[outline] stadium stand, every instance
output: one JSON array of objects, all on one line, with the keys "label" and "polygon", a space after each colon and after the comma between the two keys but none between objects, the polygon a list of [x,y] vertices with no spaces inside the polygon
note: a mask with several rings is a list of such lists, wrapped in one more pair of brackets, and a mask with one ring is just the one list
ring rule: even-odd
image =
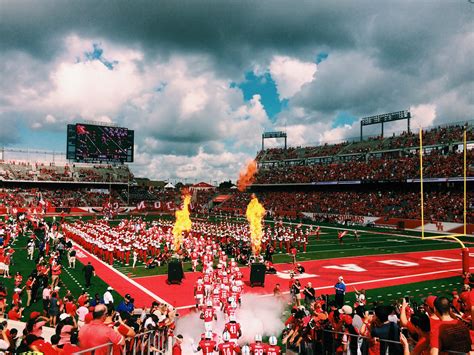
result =
[{"label": "stadium stand", "polygon": [[[32,246],[35,265],[22,275],[15,275],[15,287],[0,286],[0,311],[10,320],[4,321],[0,351],[21,352],[36,351],[48,354],[72,353],[96,345],[102,346],[94,354],[106,353],[114,342],[116,353],[133,353],[134,349],[147,349],[160,354],[169,353],[175,322],[175,310],[167,305],[155,303],[142,310],[134,310],[133,295],[124,295],[114,306],[106,305],[108,289],[94,297],[81,293],[59,296],[56,286],[65,276],[58,265],[64,270],[73,250],[69,237],[101,259],[113,265],[115,257],[125,264],[133,249],[137,250],[138,260],[149,268],[161,265],[171,259],[172,232],[170,220],[147,223],[138,216],[123,219],[118,225],[102,220],[46,223],[33,215],[7,215],[0,227],[0,257],[4,275],[18,241]],[[253,189],[271,216],[299,219],[309,212],[316,221],[335,222],[332,215],[378,216],[386,219],[419,217],[419,199],[418,184],[409,181],[418,178],[417,135],[405,133],[397,136],[313,147],[300,147],[284,150],[272,148],[258,154],[257,159],[261,168]],[[461,294],[450,298],[428,296],[421,307],[404,303],[369,305],[362,290],[357,292],[353,306],[339,304],[329,296],[311,293],[312,284],[290,278],[290,299],[286,299],[276,288],[274,297],[289,303],[290,314],[278,342],[294,353],[334,354],[355,353],[388,353],[393,354],[428,353],[431,348],[442,347],[446,354],[467,353],[471,348],[471,305],[474,295],[472,282],[466,274]],[[171,213],[180,203],[181,192],[177,189],[159,189],[130,186],[133,176],[126,166],[10,162],[0,162],[0,207],[9,211],[13,208],[82,207],[152,203],[150,208],[159,213]],[[181,257],[203,266],[202,278],[213,288],[220,289],[224,270],[228,274],[232,301],[220,294],[218,311],[230,321],[239,297],[233,286],[240,287],[237,263],[248,264],[250,249],[247,226],[229,221],[214,223],[202,219],[194,224],[194,238],[186,239]],[[463,198],[459,179],[462,175],[462,154],[459,149],[461,126],[433,128],[425,133],[425,178],[442,181],[431,182],[425,192],[425,214],[432,221],[462,222]],[[251,193],[228,190],[193,191],[193,210],[199,213],[244,213]],[[284,234],[288,241],[280,245],[280,252],[286,252],[299,237],[298,248],[306,248],[301,227],[295,223],[290,227],[267,227],[266,232],[273,242]],[[255,334],[251,349],[277,347],[275,338],[263,343],[260,334]],[[198,346],[226,344],[226,340],[206,333]],[[21,310],[31,297],[41,305],[42,313]],[[26,320],[24,334],[15,334],[11,329],[15,319]],[[468,222],[474,223],[473,192],[469,191]],[[90,336],[90,324],[100,327],[109,337]],[[55,335],[48,339],[40,330],[50,324]],[[12,276],[26,260],[18,259],[11,267]],[[344,186],[318,185],[314,182],[347,182]],[[216,256],[221,268],[214,269],[208,265]],[[207,323],[204,300],[198,307]],[[270,239],[264,238],[264,248],[271,248]],[[468,155],[470,167],[474,156],[471,149]],[[468,140],[474,139],[471,125]],[[474,177],[474,169],[469,169],[468,176]],[[226,197],[215,203],[217,195]],[[273,266],[266,260],[266,270]],[[408,333],[401,333],[401,327],[408,329]],[[375,314],[369,314],[365,311],[372,308]],[[444,334],[456,334],[454,338]],[[28,282],[31,276],[35,283]]]},{"label": "stadium stand", "polygon": [[35,163],[19,161],[0,161],[0,181],[37,181],[60,182],[88,182],[111,183],[127,183],[133,180],[133,175],[126,165],[112,166],[114,165],[97,165],[77,164],[41,163]]},{"label": "stadium stand", "polygon": [[[271,148],[261,152],[257,156],[256,160],[260,162],[271,161],[279,161],[287,159],[305,158],[326,157],[358,153],[364,153],[385,151],[392,150],[401,150],[419,147],[419,141],[417,132],[404,132],[399,135],[395,135],[383,138],[379,137],[370,137],[366,140],[333,144],[327,144],[320,146],[299,147],[299,148],[290,147],[286,150],[282,148]],[[424,146],[444,146],[451,145],[462,142],[462,133],[465,126],[453,124],[442,127],[436,127],[423,132]],[[472,122],[471,121],[467,131],[467,141],[474,141],[474,131]]]}]

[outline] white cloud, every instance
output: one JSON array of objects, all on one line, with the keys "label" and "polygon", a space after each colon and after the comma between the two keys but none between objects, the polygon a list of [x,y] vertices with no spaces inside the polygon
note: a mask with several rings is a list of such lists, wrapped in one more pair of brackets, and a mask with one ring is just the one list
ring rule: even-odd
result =
[{"label": "white cloud", "polygon": [[140,153],[136,154],[136,163],[131,167],[137,176],[143,176],[175,182],[180,181],[190,183],[200,182],[201,180],[214,183],[214,181],[220,182],[229,179],[236,181],[238,176],[238,172],[244,162],[255,157],[242,153],[233,153],[226,151],[222,151],[217,154],[210,154],[206,153],[201,149],[196,155],[192,156],[166,155],[155,155],[147,153]]},{"label": "white cloud", "polygon": [[410,110],[412,117],[412,122],[418,127],[425,127],[433,125],[436,117],[436,106],[432,104],[422,104],[420,105],[411,107]]},{"label": "white cloud", "polygon": [[274,56],[270,64],[269,69],[272,77],[275,81],[281,99],[289,98],[299,92],[303,85],[312,81],[317,70],[317,64],[310,62],[304,62],[297,59],[285,56]]}]

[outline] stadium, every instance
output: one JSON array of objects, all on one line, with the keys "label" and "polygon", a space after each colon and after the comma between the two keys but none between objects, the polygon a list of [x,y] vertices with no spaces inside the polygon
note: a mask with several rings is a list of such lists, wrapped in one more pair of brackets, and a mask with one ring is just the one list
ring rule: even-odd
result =
[{"label": "stadium", "polygon": [[[248,33],[234,23],[249,9],[239,4],[206,4],[206,9],[229,21],[208,20],[213,33],[207,32],[207,13],[193,6],[188,26],[209,39],[206,49],[191,33],[180,38],[182,28],[166,23],[167,16],[176,20],[176,8],[157,8],[146,2],[134,9],[122,1],[109,19],[115,34],[99,18],[106,9],[92,13],[83,2],[66,9],[52,0],[51,12],[71,21],[56,25],[39,10],[37,23],[55,25],[54,36],[43,25],[37,34],[54,42],[59,33],[68,33],[58,52],[43,54],[47,41],[26,38],[35,22],[22,23],[18,16],[31,10],[9,1],[2,4],[8,14],[7,30],[0,28],[8,43],[0,73],[11,81],[0,92],[0,221],[0,354],[249,354],[260,355],[299,354],[468,354],[474,352],[474,250],[474,137],[473,105],[465,93],[472,89],[472,64],[467,64],[473,31],[453,30],[458,14],[473,12],[471,2],[436,8],[435,20],[443,23],[443,35],[463,44],[449,57],[423,59],[435,66],[442,60],[456,62],[438,82],[423,79],[427,64],[397,68],[400,58],[390,63],[387,78],[402,77],[385,97],[383,87],[371,87],[369,101],[358,96],[367,89],[372,73],[359,77],[358,71],[336,66],[347,43],[335,34],[351,34],[336,27],[332,35],[311,27],[311,20],[285,2],[274,14],[285,17],[290,39],[284,46],[273,36],[283,35],[259,9],[251,33],[263,37],[255,48],[250,35],[242,44],[232,35]],[[303,30],[319,36],[317,60],[302,61],[312,41],[297,44],[305,35],[287,16],[289,12],[308,25]],[[334,4],[305,9],[321,20],[331,16],[353,18],[355,9]],[[355,32],[368,44],[375,34],[366,32],[379,22],[370,1],[361,5],[371,24],[353,23]],[[364,63],[359,48],[375,62],[385,46],[377,41],[374,53],[356,40],[347,52]],[[407,87],[399,99],[393,98],[412,74],[429,99]],[[344,95],[320,101],[318,81],[329,91],[333,81]],[[398,16],[422,10],[402,2],[382,14]],[[274,56],[268,64],[259,49],[268,34]],[[115,28],[112,19],[124,23],[133,16],[144,16],[151,25],[129,23]],[[240,49],[240,55],[214,37],[214,29]],[[310,110],[313,101],[338,107],[326,115],[321,108]],[[425,34],[408,38],[424,49],[422,42],[437,36]],[[233,73],[250,64],[255,68],[242,77]],[[84,13],[91,23],[76,22],[76,13]],[[171,28],[156,26],[154,15]],[[249,63],[242,53],[256,55]],[[339,79],[333,74],[343,71],[347,77]],[[352,91],[346,80],[358,82]],[[376,76],[384,76],[380,62]],[[398,29],[386,37],[398,37]],[[149,33],[158,37],[147,42]],[[462,21],[463,29],[473,22]],[[42,70],[41,79],[32,74]],[[454,96],[454,105],[445,105]]]}]

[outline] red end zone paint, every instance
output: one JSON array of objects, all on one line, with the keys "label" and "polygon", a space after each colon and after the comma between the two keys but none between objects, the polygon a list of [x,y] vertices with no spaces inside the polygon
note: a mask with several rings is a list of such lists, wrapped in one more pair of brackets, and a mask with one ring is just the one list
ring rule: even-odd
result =
[{"label": "red end zone paint", "polygon": [[[355,285],[358,289],[363,288],[369,289],[406,284],[410,283],[461,275],[462,265],[461,251],[456,249],[422,252],[366,256],[350,257],[300,262],[306,269],[305,274],[298,276],[304,286],[310,280],[319,293],[333,293],[333,287],[337,280],[338,276],[342,275],[348,287],[348,291],[352,291],[351,285]],[[181,285],[170,285],[166,283],[167,275],[161,275],[136,278],[131,280],[119,272],[113,270],[107,265],[78,247],[78,258],[84,263],[91,262],[95,269],[98,276],[111,286],[121,295],[128,293],[133,295],[137,307],[149,306],[158,296],[162,299],[176,307],[187,307],[194,304],[193,287],[200,273],[185,272],[185,278]],[[246,286],[244,293],[271,294],[276,284],[280,283],[282,290],[287,292],[289,282],[288,271],[292,268],[291,264],[276,264],[278,275],[266,275],[265,287],[250,288],[248,284],[250,269],[246,267],[241,268]]]}]

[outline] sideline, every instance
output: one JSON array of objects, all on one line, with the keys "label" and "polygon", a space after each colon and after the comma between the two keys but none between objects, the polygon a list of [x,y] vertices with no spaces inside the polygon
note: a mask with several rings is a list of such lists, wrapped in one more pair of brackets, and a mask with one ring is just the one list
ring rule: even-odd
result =
[{"label": "sideline", "polygon": [[[161,303],[166,303],[164,304],[171,305],[166,301],[157,295],[127,276],[106,263],[94,255],[88,252],[78,245],[78,244],[71,240],[75,248],[85,255],[85,256],[93,259],[97,262],[102,266],[104,266],[115,274],[120,277],[126,282],[127,282],[135,287],[153,299]],[[108,284],[109,282],[107,279],[106,275],[101,274],[99,270],[96,270],[97,275]],[[131,291],[127,291],[124,293],[128,293]],[[79,261],[81,259],[78,257]]]}]

